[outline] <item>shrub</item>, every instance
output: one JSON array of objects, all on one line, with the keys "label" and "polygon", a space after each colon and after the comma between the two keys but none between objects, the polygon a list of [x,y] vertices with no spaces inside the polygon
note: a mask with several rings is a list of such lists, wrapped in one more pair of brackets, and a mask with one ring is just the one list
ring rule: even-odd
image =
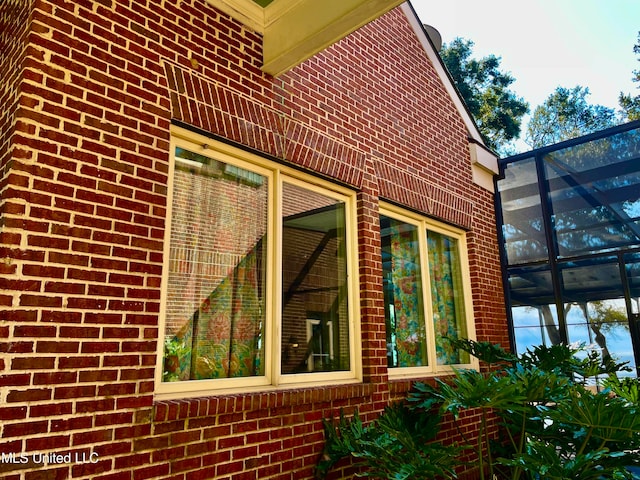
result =
[{"label": "shrub", "polygon": [[[338,424],[325,420],[326,443],[325,456],[318,469],[321,477],[340,458],[352,456],[362,469],[359,475],[387,479],[422,479],[455,478],[460,450],[471,448],[475,451],[480,478],[507,480],[622,479],[640,478],[631,472],[640,465],[640,421],[639,384],[637,379],[616,377],[626,366],[608,360],[603,362],[598,352],[562,345],[536,347],[517,358],[495,345],[465,340],[454,342],[456,347],[465,350],[492,366],[486,374],[472,370],[459,370],[445,380],[437,379],[435,386],[416,382],[405,404],[388,407],[377,420],[365,427],[356,414],[351,421],[342,416]],[[441,414],[450,413],[456,422],[462,413],[469,410],[480,411],[477,439],[463,439],[457,446],[444,446],[436,440]],[[504,441],[498,443],[489,435],[489,418],[497,416]]]}]

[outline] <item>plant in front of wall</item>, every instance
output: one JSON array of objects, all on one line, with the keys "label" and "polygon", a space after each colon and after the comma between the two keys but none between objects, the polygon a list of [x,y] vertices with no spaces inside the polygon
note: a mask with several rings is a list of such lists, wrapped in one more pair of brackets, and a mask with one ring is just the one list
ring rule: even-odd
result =
[{"label": "plant in front of wall", "polygon": [[[480,478],[553,480],[598,478],[627,479],[634,478],[627,468],[637,463],[637,450],[640,446],[640,418],[637,404],[627,398],[611,395],[610,389],[598,392],[586,386],[590,379],[596,376],[608,375],[614,385],[615,373],[624,366],[610,361],[603,362],[597,353],[560,345],[537,347],[509,363],[504,363],[509,354],[483,356],[494,347],[466,341],[456,345],[502,366],[485,374],[473,371],[458,371],[448,382],[438,381],[437,388],[417,384],[409,399],[417,405],[437,399],[441,411],[451,413],[457,419],[461,411],[474,408],[480,411],[479,437],[476,446]],[[498,415],[505,442],[494,443],[487,435],[487,423],[490,415]]]},{"label": "plant in front of wall", "polygon": [[358,476],[380,479],[409,480],[451,479],[455,477],[455,467],[460,463],[456,460],[460,449],[453,446],[446,446],[435,440],[439,429],[440,418],[437,413],[417,415],[406,406],[399,403],[387,407],[378,419],[365,426],[357,413],[348,420],[342,412],[337,424],[331,420],[324,420],[326,440],[325,450],[316,470],[316,478],[324,478],[330,469],[343,458],[352,457],[361,470]]},{"label": "plant in front of wall", "polygon": [[[597,352],[560,345],[537,347],[516,358],[494,344],[466,341],[457,341],[455,345],[491,363],[491,369],[483,372],[461,370],[444,380],[437,378],[435,386],[416,382],[406,404],[388,408],[377,420],[365,427],[356,414],[352,420],[341,419],[338,425],[325,421],[327,443],[325,460],[321,464],[326,472],[340,457],[353,456],[366,469],[359,475],[387,479],[455,478],[455,471],[464,463],[452,456],[471,448],[475,453],[477,471],[481,479],[503,480],[636,479],[631,471],[640,465],[640,406],[638,402],[640,388],[637,379],[619,379],[616,375],[625,365],[602,360]],[[456,451],[435,441],[440,418],[449,413],[459,425],[462,439]],[[470,416],[460,420],[464,411],[478,416],[477,435],[467,440],[463,435]],[[596,391],[592,379],[606,377],[602,391]],[[495,435],[497,425],[501,434]]]}]

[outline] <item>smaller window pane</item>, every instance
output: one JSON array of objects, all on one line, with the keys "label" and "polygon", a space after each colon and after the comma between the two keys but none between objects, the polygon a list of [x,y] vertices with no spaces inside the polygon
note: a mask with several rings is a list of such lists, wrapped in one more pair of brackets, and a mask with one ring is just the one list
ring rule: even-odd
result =
[{"label": "smaller window pane", "polygon": [[546,259],[548,255],[547,244],[545,232],[535,159],[531,158],[507,164],[504,170],[504,178],[499,180],[498,184],[502,213],[503,226],[502,227],[505,245],[505,249],[509,265],[513,265]]},{"label": "smaller window pane", "polygon": [[623,299],[609,299],[567,304],[565,308],[569,342],[574,343],[589,345],[600,350],[603,357],[611,357],[617,362],[629,362],[629,367],[635,371],[635,363],[625,303]]},{"label": "smaller window pane", "polygon": [[264,375],[265,263],[268,195],[266,177],[177,147],[175,154],[175,168],[172,206],[163,381],[176,381],[255,376]]},{"label": "smaller window pane", "polygon": [[429,275],[430,274],[433,317],[435,327],[437,360],[439,365],[448,365],[466,363],[470,362],[469,355],[465,352],[453,349],[447,339],[455,340],[468,337],[461,267],[461,261],[458,240],[440,233],[428,231],[427,235],[428,247]]},{"label": "smaller window pane", "polygon": [[561,337],[559,331],[559,324],[555,305],[536,305],[534,306],[515,306],[511,309],[513,321],[516,344],[516,352],[520,354],[536,346],[544,345],[548,346],[561,343]]},{"label": "smaller window pane", "polygon": [[418,236],[419,231],[416,226],[381,215],[381,229],[384,297],[387,341],[387,355],[389,367],[411,367],[428,365],[423,299],[423,295]]},{"label": "smaller window pane", "polygon": [[281,373],[286,374],[312,372],[345,371],[350,369],[350,351],[347,276],[345,202],[289,183],[283,183],[282,277],[282,338]]}]

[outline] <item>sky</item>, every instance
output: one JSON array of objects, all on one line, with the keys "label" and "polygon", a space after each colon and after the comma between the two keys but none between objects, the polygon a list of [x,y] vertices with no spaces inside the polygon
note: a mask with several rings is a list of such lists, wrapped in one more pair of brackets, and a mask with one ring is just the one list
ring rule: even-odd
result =
[{"label": "sky", "polygon": [[422,23],[430,24],[440,32],[445,44],[458,37],[474,41],[473,58],[480,58],[492,54],[501,58],[500,70],[511,74],[516,79],[510,89],[529,103],[531,111],[540,104],[559,86],[570,88],[577,86],[588,87],[591,93],[586,99],[592,104],[598,104],[617,109],[619,92],[637,95],[639,84],[632,82],[633,71],[640,69],[639,56],[632,52],[640,31],[640,0],[533,0],[518,2],[511,0],[410,0]]}]

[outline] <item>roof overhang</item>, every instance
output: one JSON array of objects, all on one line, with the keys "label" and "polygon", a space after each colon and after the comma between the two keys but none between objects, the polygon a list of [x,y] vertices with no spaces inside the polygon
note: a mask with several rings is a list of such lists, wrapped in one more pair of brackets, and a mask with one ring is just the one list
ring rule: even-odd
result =
[{"label": "roof overhang", "polygon": [[400,5],[422,44],[425,52],[436,70],[464,123],[468,132],[470,156],[474,182],[493,192],[493,178],[498,172],[497,155],[485,146],[482,136],[424,27],[410,4],[404,0],[205,0],[211,5],[263,36],[263,71],[273,76],[282,74],[368,23],[383,15],[390,10]]},{"label": "roof overhang", "polygon": [[263,71],[274,76],[280,75],[361,27],[404,2],[403,0],[273,0],[264,7],[253,0],[207,0],[208,3],[239,21],[249,28],[263,35]]}]

